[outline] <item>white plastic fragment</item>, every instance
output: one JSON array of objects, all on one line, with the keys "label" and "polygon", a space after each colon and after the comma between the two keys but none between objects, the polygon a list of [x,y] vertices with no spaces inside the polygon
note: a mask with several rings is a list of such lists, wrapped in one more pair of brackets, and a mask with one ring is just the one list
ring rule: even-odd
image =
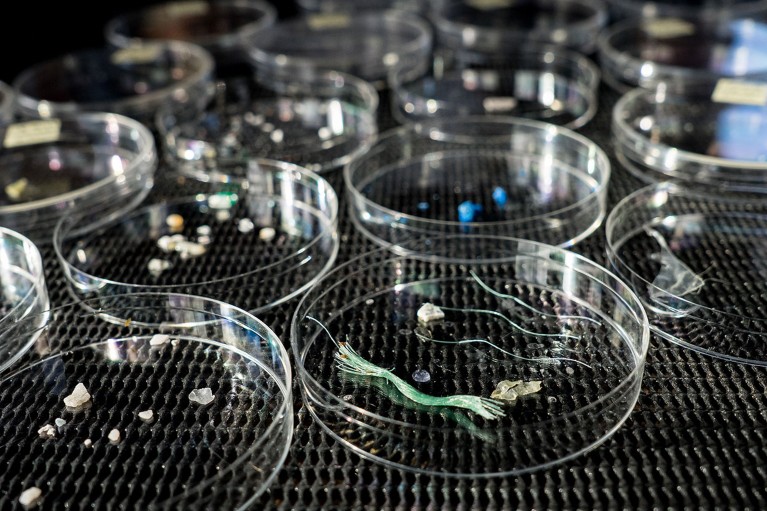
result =
[{"label": "white plastic fragment", "polygon": [[65,406],[72,408],[77,408],[89,402],[91,397],[86,388],[82,383],[78,383],[70,395],[64,398],[64,402]]},{"label": "white plastic fragment", "polygon": [[121,434],[119,430],[117,429],[113,429],[109,432],[108,437],[108,439],[111,443],[116,444],[120,442],[121,438]]},{"label": "white plastic fragment", "polygon": [[525,382],[521,380],[510,381],[508,380],[503,380],[497,384],[496,388],[491,394],[491,399],[496,399],[511,402],[515,402],[519,396],[520,397],[531,394],[534,394],[540,391],[542,387],[542,381],[535,381]]},{"label": "white plastic fragment", "polygon": [[29,509],[35,507],[39,502],[42,496],[42,490],[37,487],[30,487],[22,492],[19,498],[19,502],[25,509]]},{"label": "white plastic fragment", "polygon": [[40,438],[45,439],[56,439],[56,428],[52,425],[46,424],[37,431]]},{"label": "white plastic fragment", "polygon": [[156,334],[151,337],[149,342],[150,346],[161,346],[167,343],[170,339],[169,335],[161,334]]},{"label": "white plastic fragment", "polygon": [[210,235],[212,231],[211,227],[207,225],[202,225],[198,227],[197,226],[196,232],[198,236],[210,236]]},{"label": "white plastic fragment", "polygon": [[87,449],[88,448],[92,447],[93,444],[91,439],[87,439],[84,441],[84,445]]},{"label": "white plastic fragment", "polygon": [[180,255],[182,259],[187,259],[193,257],[197,257],[204,254],[207,250],[206,246],[201,244],[185,240],[177,243],[175,247],[176,250]]},{"label": "white plastic fragment", "polygon": [[54,422],[56,427],[60,429],[61,428],[68,423],[63,419],[59,418],[56,418]]},{"label": "white plastic fragment", "polygon": [[437,306],[430,303],[426,303],[421,306],[417,312],[417,317],[420,322],[427,323],[438,321],[444,319],[445,315],[443,311]]},{"label": "white plastic fragment", "polygon": [[171,236],[166,235],[161,237],[157,240],[157,247],[166,252],[172,252],[176,250],[176,245],[182,241],[186,241],[186,237],[180,234],[175,234]]},{"label": "white plastic fragment", "polygon": [[245,234],[249,233],[253,231],[255,227],[253,221],[248,218],[243,218],[238,221],[238,229],[241,233]]},{"label": "white plastic fragment", "polygon": [[230,209],[233,205],[231,196],[227,194],[215,194],[208,197],[208,206],[213,209],[218,209],[223,210]]},{"label": "white plastic fragment", "polygon": [[149,410],[142,411],[138,413],[138,418],[145,422],[149,422],[153,420],[154,415],[153,410],[149,409]]},{"label": "white plastic fragment", "polygon": [[276,230],[271,227],[265,227],[259,230],[259,239],[263,241],[271,241],[276,235]]},{"label": "white plastic fragment", "polygon": [[163,259],[153,258],[148,262],[147,267],[148,271],[154,276],[158,276],[168,269],[172,266],[170,262]]},{"label": "white plastic fragment", "polygon": [[205,406],[213,402],[214,398],[213,394],[211,389],[207,387],[204,388],[196,389],[190,392],[189,396],[189,400],[200,405]]}]

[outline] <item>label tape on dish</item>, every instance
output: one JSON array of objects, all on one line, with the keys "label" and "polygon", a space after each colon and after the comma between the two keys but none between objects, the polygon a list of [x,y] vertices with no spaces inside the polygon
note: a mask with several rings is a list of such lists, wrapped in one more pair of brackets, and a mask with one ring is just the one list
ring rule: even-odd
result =
[{"label": "label tape on dish", "polygon": [[475,9],[482,10],[489,10],[500,9],[510,7],[516,3],[516,0],[467,0],[467,4],[471,7]]},{"label": "label tape on dish", "polygon": [[57,119],[31,121],[9,125],[5,134],[3,145],[6,148],[11,148],[58,141],[60,137],[61,127],[61,120]]},{"label": "label tape on dish", "polygon": [[696,32],[696,28],[694,24],[683,19],[671,18],[663,18],[646,22],[642,26],[645,33],[656,39],[667,39],[692,35]]},{"label": "label tape on dish", "polygon": [[166,8],[166,13],[170,16],[197,15],[207,13],[210,3],[203,1],[191,0],[193,1],[185,1],[170,3]]},{"label": "label tape on dish", "polygon": [[138,45],[129,47],[115,51],[111,56],[111,62],[116,65],[127,64],[142,64],[156,61],[159,57],[162,49],[161,45],[150,44],[145,45]]},{"label": "label tape on dish", "polygon": [[725,103],[761,106],[767,105],[767,83],[762,83],[750,82],[732,79],[719,79],[711,97],[712,101],[719,103]]},{"label": "label tape on dish", "polygon": [[350,19],[349,15],[341,13],[330,13],[328,14],[320,14],[309,16],[307,20],[309,27],[313,30],[322,30],[338,28],[344,28],[350,26]]}]

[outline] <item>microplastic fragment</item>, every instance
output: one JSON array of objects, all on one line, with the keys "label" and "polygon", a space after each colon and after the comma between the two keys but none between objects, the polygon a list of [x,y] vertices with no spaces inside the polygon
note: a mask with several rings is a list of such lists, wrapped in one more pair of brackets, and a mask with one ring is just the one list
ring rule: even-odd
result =
[{"label": "microplastic fragment", "polygon": [[433,304],[429,303],[425,303],[418,309],[417,313],[417,317],[420,322],[427,323],[437,321],[444,319],[445,315],[441,308]]},{"label": "microplastic fragment", "polygon": [[145,422],[148,422],[152,420],[154,416],[153,410],[149,409],[151,410],[142,411],[138,413],[138,418]]},{"label": "microplastic fragment", "polygon": [[276,229],[269,227],[265,227],[259,230],[259,239],[263,241],[271,241],[276,235]]},{"label": "microplastic fragment", "polygon": [[121,434],[119,430],[117,429],[113,429],[109,432],[108,437],[108,439],[111,443],[116,444],[120,442],[121,438]]},{"label": "microplastic fragment", "polygon": [[72,408],[77,408],[85,404],[90,401],[91,397],[86,388],[82,383],[78,383],[70,395],[64,398],[64,402],[65,406]]},{"label": "microplastic fragment", "polygon": [[46,424],[37,431],[40,438],[47,439],[52,439],[56,438],[56,430],[54,426],[49,424]]},{"label": "microplastic fragment", "polygon": [[165,344],[169,341],[170,337],[168,335],[162,334],[156,334],[151,337],[151,338],[149,342],[150,346],[161,346]]},{"label": "microplastic fragment", "polygon": [[42,490],[37,487],[30,487],[22,492],[19,498],[19,503],[26,509],[35,507],[38,503],[42,496]]},{"label": "microplastic fragment", "polygon": [[189,397],[190,401],[199,404],[203,406],[207,405],[213,402],[214,398],[211,388],[205,387],[207,388],[196,389],[190,392]]}]

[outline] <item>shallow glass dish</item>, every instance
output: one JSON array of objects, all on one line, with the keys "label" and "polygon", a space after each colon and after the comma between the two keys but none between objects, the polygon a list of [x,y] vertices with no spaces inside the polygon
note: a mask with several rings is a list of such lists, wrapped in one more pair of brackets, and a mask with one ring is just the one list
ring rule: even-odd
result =
[{"label": "shallow glass dish", "polygon": [[431,72],[423,76],[408,78],[406,73],[393,73],[391,82],[394,117],[403,122],[433,118],[472,115],[505,115],[542,120],[572,128],[581,127],[593,117],[597,108],[597,95],[600,79],[599,70],[590,60],[578,53],[559,48],[543,46],[527,46],[518,50],[510,50],[501,54],[486,54],[473,52],[445,53],[435,59]]},{"label": "shallow glass dish", "polygon": [[352,219],[363,234],[380,244],[397,246],[410,239],[433,234],[474,234],[514,236],[567,247],[586,237],[600,225],[606,213],[606,195],[611,166],[606,155],[596,144],[572,131],[552,124],[517,118],[484,116],[455,119],[436,119],[397,128],[381,135],[371,149],[345,167],[344,175]]},{"label": "shallow glass dish", "polygon": [[715,18],[733,18],[757,16],[767,12],[767,3],[763,0],[670,0],[653,1],[633,0],[607,0],[611,15],[617,19],[628,18],[678,17]]},{"label": "shallow glass dish", "polygon": [[680,92],[703,90],[713,87],[719,79],[725,77],[747,79],[767,79],[767,24],[754,20],[747,19],[729,20],[725,19],[669,18],[652,19],[632,19],[614,24],[600,35],[598,44],[599,58],[605,82],[620,91],[625,92],[635,87],[654,88],[661,84],[667,89]]},{"label": "shallow glass dish", "polygon": [[0,299],[0,373],[4,370],[28,350],[36,339],[35,335],[23,336],[10,335],[6,333],[16,323],[27,317],[36,317],[42,322],[45,318],[43,312],[49,310],[49,302],[42,259],[38,249],[29,239],[7,228],[0,227],[0,291],[2,295]]},{"label": "shallow glass dish", "polygon": [[117,47],[126,47],[134,44],[160,40],[179,40],[198,44],[207,50],[214,56],[217,66],[245,62],[245,49],[250,38],[258,31],[273,24],[277,16],[276,10],[271,4],[258,0],[184,0],[147,6],[142,9],[119,15],[108,22],[105,27],[106,40]]},{"label": "shallow glass dish", "polygon": [[415,73],[422,72],[431,56],[432,40],[431,30],[427,23],[411,13],[392,10],[388,11],[365,11],[346,13],[323,13],[279,22],[272,27],[260,31],[251,39],[249,54],[252,63],[261,76],[299,79],[313,76],[318,70],[332,70],[348,73],[373,83],[377,88],[385,88],[387,84],[387,75],[396,66],[409,68]]},{"label": "shallow glass dish", "polygon": [[429,12],[431,0],[296,0],[297,6],[301,9],[308,12],[347,12],[363,10],[382,10],[393,9],[404,10],[421,14],[425,14]]},{"label": "shallow glass dish", "polygon": [[470,49],[478,51],[503,53],[509,49],[531,42],[563,46],[589,54],[594,50],[595,36],[607,23],[607,8],[600,0],[443,0],[434,5],[432,17],[436,30],[436,39],[439,46],[455,49]]},{"label": "shallow glass dish", "polygon": [[631,172],[645,181],[672,180],[713,185],[722,188],[747,191],[756,188],[767,191],[767,107],[763,101],[757,99],[761,104],[745,104],[742,100],[753,93],[760,94],[767,100],[767,84],[728,82],[736,85],[732,90],[746,95],[718,98],[719,93],[712,95],[684,95],[637,89],[624,95],[614,106],[612,130],[618,160]]},{"label": "shallow glass dish", "polygon": [[711,191],[703,192],[671,183],[662,183],[643,188],[622,200],[609,215],[606,226],[609,261],[616,270],[641,298],[649,315],[652,329],[663,337],[682,346],[717,358],[763,366],[767,365],[767,317],[764,310],[765,280],[765,251],[767,247],[767,194],[753,194],[746,196]]},{"label": "shallow glass dish", "polygon": [[68,117],[24,122],[0,126],[0,169],[0,224],[23,234],[39,244],[50,243],[55,225],[64,214],[74,212],[89,215],[96,221],[104,221],[121,214],[138,204],[150,192],[157,163],[157,157],[153,135],[144,125],[132,119],[116,114],[100,113],[79,113]]},{"label": "shallow glass dish", "polygon": [[213,59],[205,49],[191,43],[175,41],[149,43],[123,49],[107,48],[83,50],[29,67],[17,76],[13,83],[17,96],[17,107],[21,115],[46,118],[84,111],[114,112],[132,117],[151,125],[158,107],[172,105],[179,112],[196,113],[202,108],[209,93],[213,71]]},{"label": "shallow glass dish", "polygon": [[227,180],[232,176],[220,171],[222,163],[230,169],[249,158],[260,157],[295,163],[316,172],[338,168],[365,149],[377,132],[376,115],[379,95],[369,83],[354,77],[332,71],[320,73],[308,81],[260,84],[248,78],[235,78],[220,82],[213,97],[204,112],[194,119],[180,123],[172,112],[160,112],[157,123],[171,164],[179,172],[204,181]]},{"label": "shallow glass dish", "polygon": [[[595,448],[620,427],[633,408],[639,393],[649,336],[646,315],[637,296],[609,271],[574,253],[530,241],[498,237],[450,236],[423,240],[432,255],[427,257],[396,255],[385,249],[363,255],[329,272],[302,300],[293,316],[291,340],[305,405],[317,421],[342,445],[367,458],[394,467],[420,473],[454,477],[511,476],[552,466]],[[427,252],[426,247],[410,246],[411,254]]]},{"label": "shallow glass dish", "polygon": [[[0,472],[0,483],[9,502],[17,502],[22,492],[34,486],[42,491],[42,506],[150,509],[214,508],[223,500],[242,510],[268,487],[286,458],[293,427],[291,371],[287,354],[278,337],[259,319],[231,305],[200,297],[166,294],[124,296],[108,304],[100,300],[97,314],[75,303],[50,309],[43,326],[32,316],[13,326],[18,335],[38,334],[36,348],[25,361],[0,377],[0,407],[3,411],[3,424],[0,428],[0,464],[16,468]],[[87,393],[87,399],[79,399],[81,389]],[[102,315],[123,320],[104,320]],[[64,463],[72,470],[60,469]]]},{"label": "shallow glass dish", "polygon": [[94,224],[94,218],[86,216],[70,216],[61,221],[54,234],[54,246],[72,292],[77,298],[106,297],[139,292],[175,292],[207,296],[231,303],[250,311],[262,311],[286,301],[304,291],[333,264],[339,247],[336,229],[338,204],[336,194],[328,183],[316,174],[289,163],[255,159],[241,164],[248,167],[247,179],[233,179],[225,186],[209,186],[207,192],[200,193],[181,186],[164,201],[146,205],[111,222]]}]

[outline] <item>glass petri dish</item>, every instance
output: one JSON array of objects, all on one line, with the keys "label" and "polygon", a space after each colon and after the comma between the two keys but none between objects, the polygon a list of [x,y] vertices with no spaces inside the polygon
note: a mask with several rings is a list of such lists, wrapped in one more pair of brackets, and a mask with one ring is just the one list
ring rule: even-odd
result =
[{"label": "glass petri dish", "polygon": [[[553,466],[595,448],[619,428],[632,409],[639,394],[649,335],[646,315],[637,296],[612,273],[579,255],[551,246],[510,238],[475,236],[446,236],[414,242],[428,245],[431,256],[396,255],[385,249],[368,253],[334,269],[314,286],[299,304],[292,321],[291,340],[304,401],[311,414],[340,444],[364,457],[396,468],[425,474],[454,477],[511,476]],[[411,246],[410,253],[426,253],[425,247]],[[439,310],[423,313],[427,303]]]},{"label": "glass petri dish", "polygon": [[169,2],[148,6],[136,11],[122,14],[110,20],[105,27],[105,34],[107,42],[122,48],[149,41],[166,40],[179,40],[198,44],[210,52],[216,60],[218,75],[220,66],[244,62],[246,58],[245,51],[249,38],[258,31],[273,24],[277,16],[276,10],[271,4],[258,0],[218,0],[214,1],[194,0],[184,0],[179,2]]},{"label": "glass petri dish", "polygon": [[748,19],[657,18],[653,19],[632,19],[617,23],[604,31],[598,39],[599,57],[605,82],[622,93],[636,87],[654,88],[661,84],[668,90],[680,92],[694,92],[711,88],[723,77],[746,79],[767,79],[767,51],[764,44],[767,37],[767,24],[756,20]]},{"label": "glass petri dish", "polygon": [[43,312],[49,310],[49,302],[42,259],[38,248],[30,240],[16,232],[0,226],[0,287],[2,294],[0,298],[0,372],[4,371],[28,350],[37,338],[34,334],[26,336],[13,336],[5,334],[16,323],[28,317],[38,318],[41,323],[46,319]]},{"label": "glass petri dish", "polygon": [[393,72],[391,83],[394,116],[401,122],[470,115],[507,115],[541,120],[575,129],[586,124],[595,115],[600,75],[598,68],[587,58],[577,53],[555,47],[530,45],[520,49],[507,51],[502,54],[487,54],[474,52],[444,53],[436,57],[431,72],[423,76],[408,78],[407,73]]},{"label": "glass petri dish", "polygon": [[719,18],[735,18],[755,16],[767,12],[767,3],[763,0],[665,0],[657,1],[627,0],[607,0],[611,15],[616,19],[631,18],[675,17]]},{"label": "glass petri dish", "polygon": [[606,155],[596,144],[570,130],[547,123],[517,118],[485,117],[463,117],[459,123],[452,119],[435,119],[394,129],[380,136],[370,150],[345,167],[344,174],[351,216],[357,228],[365,235],[379,244],[402,248],[404,241],[434,234],[474,234],[514,236],[564,246],[572,245],[592,233],[601,223],[606,213],[606,194],[611,166]]},{"label": "glass petri dish", "polygon": [[49,244],[56,222],[68,212],[78,212],[103,221],[119,216],[143,200],[152,187],[157,160],[153,135],[147,128],[135,120],[116,114],[83,112],[66,117],[16,123],[0,127],[0,166],[3,170],[0,180],[0,224],[19,232],[39,244]]},{"label": "glass petri dish", "polygon": [[672,183],[662,183],[647,186],[626,197],[611,211],[606,224],[608,257],[613,267],[641,298],[648,313],[653,331],[676,344],[720,359],[763,366],[767,365],[767,352],[764,341],[767,335],[767,320],[763,306],[765,287],[763,254],[767,246],[767,196],[763,194],[744,195],[695,190]]},{"label": "glass petri dish", "polygon": [[295,165],[263,159],[254,159],[242,164],[249,167],[247,179],[234,179],[226,186],[210,186],[206,193],[196,193],[183,186],[164,201],[146,205],[110,222],[95,224],[91,217],[72,215],[61,220],[54,234],[54,247],[73,295],[78,298],[110,297],[139,292],[174,292],[207,296],[234,304],[249,311],[264,311],[302,293],[334,263],[339,247],[336,229],[338,204],[336,195],[331,186],[319,176]]},{"label": "glass petri dish", "polygon": [[207,51],[194,44],[176,41],[150,43],[122,49],[106,48],[83,50],[29,67],[14,80],[13,85],[17,95],[17,105],[20,115],[45,118],[85,111],[114,112],[132,117],[148,124],[152,123],[158,107],[172,105],[179,112],[195,113],[201,110],[208,96],[213,74],[213,59]]},{"label": "glass petri dish", "polygon": [[425,14],[429,13],[431,0],[296,0],[297,6],[304,11],[309,12],[349,12],[365,10],[379,10],[396,9]]},{"label": "glass petri dish", "polygon": [[470,49],[483,52],[503,53],[509,48],[515,48],[530,42],[564,46],[588,54],[595,50],[595,35],[607,24],[607,8],[601,1],[571,0],[444,0],[434,6],[432,16],[436,31],[437,45],[453,49]]},{"label": "glass petri dish", "polygon": [[377,132],[376,115],[379,95],[369,83],[354,77],[332,71],[319,73],[313,78],[303,82],[290,81],[265,85],[248,78],[234,78],[220,82],[205,111],[197,118],[181,123],[172,112],[160,112],[157,124],[171,164],[178,172],[204,181],[229,180],[232,176],[219,170],[222,163],[230,169],[249,158],[261,157],[294,163],[316,172],[338,168],[366,149]]},{"label": "glass petri dish", "polygon": [[[225,499],[241,510],[266,490],[286,458],[293,427],[290,366],[285,349],[273,332],[260,320],[236,307],[205,298],[167,294],[124,296],[110,304],[99,302],[99,310],[109,316],[127,319],[113,323],[75,303],[53,308],[42,328],[34,318],[27,318],[13,327],[18,334],[38,333],[38,349],[25,363],[0,376],[0,398],[4,419],[0,434],[0,464],[16,467],[0,474],[0,482],[9,501],[16,501],[23,490],[33,487],[41,488],[43,506],[110,508],[116,506],[146,509],[213,507]],[[89,394],[88,400],[76,399],[78,386]],[[61,471],[62,462],[72,469]]]},{"label": "glass petri dish", "polygon": [[332,70],[349,73],[372,83],[378,88],[385,88],[387,76],[394,66],[409,67],[415,74],[424,69],[431,56],[432,37],[430,28],[425,21],[410,13],[391,10],[387,11],[364,11],[348,13],[321,13],[291,20],[281,21],[271,27],[261,31],[252,38],[249,50],[250,60],[262,77],[271,77],[299,79],[311,78],[318,70]]},{"label": "glass petri dish", "polygon": [[758,97],[753,105],[747,103],[748,98],[762,93],[767,100],[767,84],[724,80],[714,90],[712,95],[686,95],[638,89],[625,94],[614,106],[612,130],[618,159],[627,169],[643,180],[653,182],[671,180],[693,184],[709,184],[721,189],[747,191],[755,189],[767,191],[767,108]]}]

